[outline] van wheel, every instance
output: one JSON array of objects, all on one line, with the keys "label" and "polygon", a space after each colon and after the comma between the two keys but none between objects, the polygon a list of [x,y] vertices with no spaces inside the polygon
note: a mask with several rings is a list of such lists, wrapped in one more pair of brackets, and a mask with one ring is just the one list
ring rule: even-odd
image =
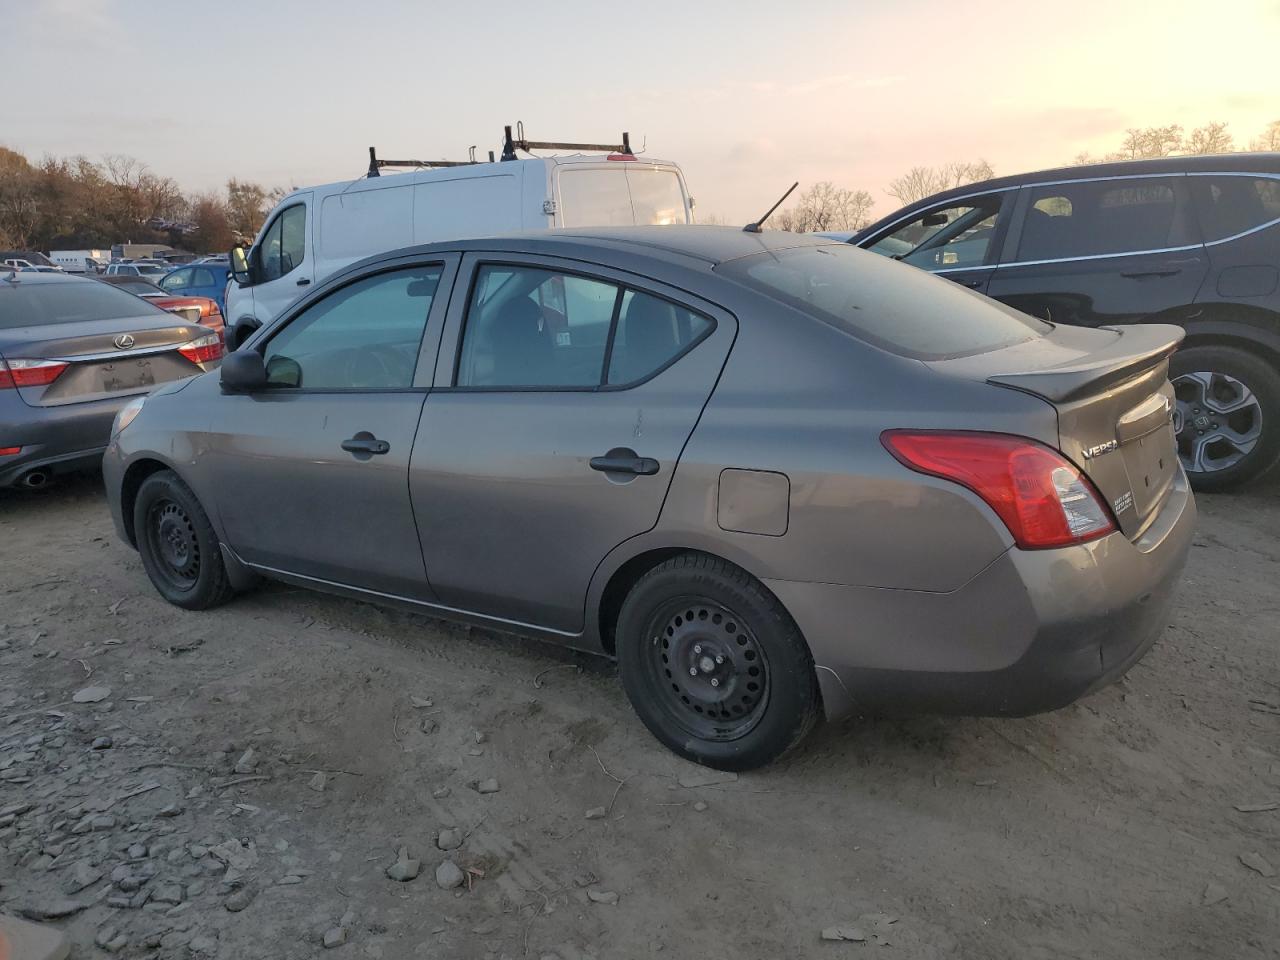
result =
[{"label": "van wheel", "polygon": [[148,476],[140,486],[134,505],[134,528],[137,533],[138,550],[147,574],[158,591],[170,603],[191,610],[207,609],[226,602],[234,593],[222,559],[218,540],[206,513],[193,493],[173,471],[163,470]]},{"label": "van wheel", "polygon": [[620,677],[634,709],[654,736],[674,752],[690,760],[722,770],[739,771],[760,767],[780,757],[803,739],[820,716],[821,701],[811,654],[795,623],[774,596],[743,570],[707,554],[687,553],[674,557],[651,570],[634,586],[621,606],[616,633]]},{"label": "van wheel", "polygon": [[232,329],[225,332],[226,348],[229,353],[237,349],[262,325],[254,321],[247,321],[236,324]]},{"label": "van wheel", "polygon": [[1271,364],[1238,348],[1222,346],[1194,346],[1178,351],[1170,361],[1170,374],[1177,401],[1174,419],[1180,458],[1195,490],[1209,492],[1228,490],[1260,477],[1280,459],[1280,372]]}]

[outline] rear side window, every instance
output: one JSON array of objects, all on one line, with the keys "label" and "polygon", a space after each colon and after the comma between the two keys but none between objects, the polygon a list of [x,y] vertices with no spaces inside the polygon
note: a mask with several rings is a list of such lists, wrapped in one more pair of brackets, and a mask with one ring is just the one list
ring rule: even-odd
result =
[{"label": "rear side window", "polygon": [[674,362],[714,329],[714,321],[664,299],[609,282],[540,268],[485,264],[478,270],[463,335],[456,386],[494,389],[517,388],[594,389],[604,385],[623,386],[647,379]]},{"label": "rear side window", "polygon": [[948,358],[984,352],[1042,336],[1052,326],[964,290],[947,280],[931,276],[925,272],[842,244],[826,246],[808,246],[764,253],[720,264],[716,271],[850,334],[896,354],[923,360]]},{"label": "rear side window", "polygon": [[1204,241],[1211,242],[1234,236],[1280,219],[1280,179],[1260,177],[1224,175],[1192,178],[1192,187],[1196,194],[1198,210]]},{"label": "rear side window", "polygon": [[137,297],[111,285],[91,280],[33,284],[0,282],[0,329],[136,317],[156,314],[163,315],[161,311]]},{"label": "rear side window", "polygon": [[1031,196],[1016,255],[1018,261],[1059,259],[1150,251],[1194,243],[1190,214],[1177,183],[1181,178],[1164,177],[1056,184],[1029,188]]}]

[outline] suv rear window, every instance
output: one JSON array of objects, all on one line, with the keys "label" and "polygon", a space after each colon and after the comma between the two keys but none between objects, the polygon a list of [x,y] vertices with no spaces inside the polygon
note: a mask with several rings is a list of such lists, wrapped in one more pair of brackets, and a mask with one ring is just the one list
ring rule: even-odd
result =
[{"label": "suv rear window", "polygon": [[764,253],[720,264],[716,271],[892,353],[917,359],[934,360],[981,353],[1042,336],[1053,326],[971,293],[950,282],[917,269],[841,244],[826,246],[808,246]]},{"label": "suv rear window", "polygon": [[0,329],[6,329],[93,320],[118,319],[164,313],[138,297],[107,284],[91,280],[69,280],[62,282],[24,284],[20,281],[13,283],[0,281]]},{"label": "suv rear window", "polygon": [[1234,236],[1280,219],[1280,178],[1220,175],[1222,176],[1193,177],[1204,240],[1210,242]]}]

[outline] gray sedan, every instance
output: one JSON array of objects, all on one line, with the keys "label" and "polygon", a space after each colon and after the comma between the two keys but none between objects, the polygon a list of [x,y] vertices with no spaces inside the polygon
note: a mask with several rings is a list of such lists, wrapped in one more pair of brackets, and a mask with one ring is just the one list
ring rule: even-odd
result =
[{"label": "gray sedan", "polygon": [[162,383],[215,369],[223,351],[220,333],[186,322],[131,295],[93,280],[65,275],[0,270],[0,486],[42,487],[58,470],[97,464],[107,444],[114,416],[128,400]]},{"label": "gray sedan", "polygon": [[1045,324],[905,265],[819,238],[708,227],[562,231],[417,247],[363,261],[311,291],[227,358],[221,371],[164,388],[122,410],[103,464],[115,522],[164,598],[189,609],[210,608],[265,577],[546,639],[616,657],[623,685],[645,725],[675,753],[714,767],[743,770],[770,762],[802,739],[819,718],[874,711],[1015,715],[1057,708],[1122,675],[1156,640],[1190,543],[1196,509],[1174,447],[1167,363],[1182,331],[1157,325],[1094,330]]}]

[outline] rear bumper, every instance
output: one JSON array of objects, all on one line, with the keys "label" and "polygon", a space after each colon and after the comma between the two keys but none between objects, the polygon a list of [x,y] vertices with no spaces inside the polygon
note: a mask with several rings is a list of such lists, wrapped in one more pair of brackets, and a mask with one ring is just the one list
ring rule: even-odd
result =
[{"label": "rear bumper", "polygon": [[1165,628],[1168,606],[1186,560],[1197,513],[1185,476],[1180,471],[1172,492],[1142,537],[1133,543],[1118,533],[1087,544],[1049,551],[1009,550],[966,584],[949,594],[782,581],[768,581],[807,637],[814,656],[829,719],[855,712],[1020,716],[1057,709],[1119,678],[1144,655]]},{"label": "rear bumper", "polygon": [[109,441],[112,424],[119,409],[133,397],[128,396],[49,407],[29,407],[17,397],[0,396],[0,447],[20,446],[22,450],[16,455],[0,457],[0,487],[16,485],[30,471],[41,468],[53,470],[96,466]]}]

